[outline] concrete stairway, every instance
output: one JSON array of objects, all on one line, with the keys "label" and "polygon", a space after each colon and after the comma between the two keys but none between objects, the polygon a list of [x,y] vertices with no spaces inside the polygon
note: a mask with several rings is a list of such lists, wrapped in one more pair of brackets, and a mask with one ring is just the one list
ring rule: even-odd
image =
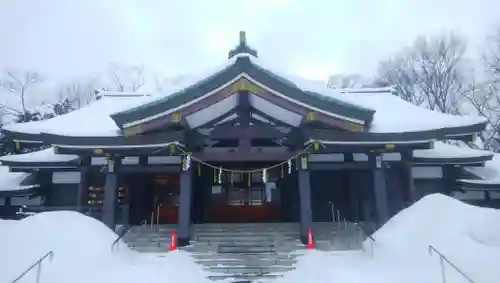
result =
[{"label": "concrete stairway", "polygon": [[[202,266],[210,274],[209,278],[213,280],[258,281],[264,279],[270,279],[282,276],[287,271],[292,270],[299,257],[305,248],[299,241],[299,223],[257,223],[219,224],[207,224],[193,225],[191,240],[191,245],[180,249],[190,253],[194,260]],[[326,251],[356,249],[361,248],[362,235],[356,225],[348,223],[340,225],[335,225],[331,223],[314,223],[313,233],[317,249]],[[141,252],[158,253],[167,252],[172,231],[175,229],[175,225],[163,225],[151,227],[145,225],[133,227],[123,238],[129,247]]]},{"label": "concrete stairway", "polygon": [[184,248],[191,252],[196,261],[211,273],[210,279],[217,280],[231,279],[241,281],[252,281],[280,277],[285,272],[293,269],[299,255],[297,251],[304,247],[299,242],[299,228],[297,223],[243,223],[241,224],[207,224],[194,227],[192,242],[192,246]]}]

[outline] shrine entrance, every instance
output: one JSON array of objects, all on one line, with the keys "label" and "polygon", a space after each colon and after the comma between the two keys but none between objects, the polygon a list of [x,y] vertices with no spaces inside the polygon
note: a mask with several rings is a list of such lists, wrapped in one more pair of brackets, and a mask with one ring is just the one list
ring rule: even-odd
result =
[{"label": "shrine entrance", "polygon": [[[207,222],[265,222],[280,221],[281,215],[281,191],[279,187],[279,170],[275,172],[271,171],[266,174],[268,176],[265,183],[263,179],[262,172],[226,172],[220,176],[221,180],[219,185],[218,175],[217,171],[214,171],[214,179],[208,193],[210,203],[206,211],[208,217]],[[230,167],[236,167],[235,165]]]}]

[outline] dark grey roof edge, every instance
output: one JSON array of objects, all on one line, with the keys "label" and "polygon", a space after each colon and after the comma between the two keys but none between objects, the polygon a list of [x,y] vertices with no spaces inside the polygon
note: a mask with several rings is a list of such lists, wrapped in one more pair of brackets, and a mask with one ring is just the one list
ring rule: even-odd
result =
[{"label": "dark grey roof edge", "polygon": [[457,183],[462,186],[462,189],[466,190],[470,189],[471,190],[475,190],[473,189],[479,190],[483,189],[487,190],[489,189],[495,191],[500,191],[500,180],[492,182],[493,183],[474,183],[477,181],[485,181],[483,180],[470,180],[470,182],[469,183],[467,179],[459,179],[461,180],[457,180]]},{"label": "dark grey roof edge", "polygon": [[170,131],[168,132],[163,132],[155,134],[134,136],[131,137],[119,136],[101,137],[103,136],[93,137],[79,137],[48,134],[42,134],[42,139],[44,143],[48,144],[64,146],[89,146],[98,148],[100,146],[139,146],[153,144],[163,144],[175,142],[183,142],[185,139],[185,133],[181,131]]},{"label": "dark grey roof edge", "polygon": [[42,134],[38,133],[39,134],[32,134],[28,133],[18,132],[7,130],[3,130],[3,134],[4,133],[6,138],[13,141],[20,141],[34,143],[42,143],[43,141]]},{"label": "dark grey roof edge", "polygon": [[423,163],[434,163],[432,164],[438,163],[457,164],[464,163],[462,164],[477,163],[483,163],[492,159],[494,155],[485,155],[485,156],[463,157],[444,158],[434,157],[436,158],[428,157],[423,158],[415,157],[413,158],[414,162]]},{"label": "dark grey roof edge", "polygon": [[68,161],[53,161],[49,162],[37,161],[1,161],[3,165],[10,167],[25,166],[32,166],[37,168],[42,167],[52,167],[50,168],[59,167],[66,167],[77,166],[79,163],[79,157],[74,157],[76,158]]},{"label": "dark grey roof edge", "polygon": [[38,187],[32,187],[30,188],[24,189],[20,189],[4,190],[0,191],[0,197],[11,197],[22,196],[31,195],[36,193]]}]

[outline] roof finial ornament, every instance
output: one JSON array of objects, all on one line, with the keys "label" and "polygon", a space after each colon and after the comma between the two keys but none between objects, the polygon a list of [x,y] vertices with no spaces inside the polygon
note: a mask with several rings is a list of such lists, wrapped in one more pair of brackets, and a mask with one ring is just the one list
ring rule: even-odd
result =
[{"label": "roof finial ornament", "polygon": [[246,36],[246,32],[244,31],[240,31],[239,34],[239,45],[233,49],[229,52],[228,59],[230,59],[239,54],[248,54],[258,58],[257,51],[248,46]]},{"label": "roof finial ornament", "polygon": [[239,34],[240,41],[240,45],[246,45],[246,32],[244,31],[240,31]]}]

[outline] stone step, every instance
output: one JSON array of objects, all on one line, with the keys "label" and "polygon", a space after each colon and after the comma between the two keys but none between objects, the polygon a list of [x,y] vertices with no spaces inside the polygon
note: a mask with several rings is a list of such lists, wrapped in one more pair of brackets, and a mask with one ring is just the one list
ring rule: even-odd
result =
[{"label": "stone step", "polygon": [[246,236],[248,235],[243,236],[239,235],[235,236],[226,235],[228,236],[194,236],[190,239],[196,242],[203,242],[238,243],[242,242],[259,243],[269,243],[278,242],[297,241],[299,238],[299,236],[293,237],[295,236]]},{"label": "stone step", "polygon": [[133,250],[143,253],[165,253],[169,252],[168,247],[168,246],[155,247],[151,246],[146,247],[142,246],[140,247],[129,247]]},{"label": "stone step", "polygon": [[205,270],[214,273],[237,274],[260,274],[277,273],[289,271],[294,269],[294,267],[286,266],[211,266],[203,269]]},{"label": "stone step", "polygon": [[271,258],[263,259],[255,258],[250,258],[240,257],[242,258],[226,259],[220,259],[220,260],[212,258],[203,260],[195,260],[195,262],[207,267],[212,266],[243,266],[241,265],[248,266],[275,266],[273,265],[282,266],[293,266],[298,261],[295,259],[281,259]]},{"label": "stone step", "polygon": [[190,229],[195,233],[199,233],[204,232],[208,233],[233,232],[246,232],[250,231],[255,232],[270,233],[295,231],[298,232],[300,231],[298,227],[296,228],[281,228],[277,227],[261,228],[256,227],[254,228],[238,228],[228,227],[226,228],[208,228]]},{"label": "stone step", "polygon": [[274,228],[289,227],[287,228],[294,227],[300,227],[300,224],[296,223],[206,223],[204,224],[193,224],[192,227],[195,228],[222,228],[226,227],[235,228],[253,228],[257,227],[266,228]]},{"label": "stone step", "polygon": [[211,275],[207,278],[213,281],[220,281],[224,280],[224,281],[232,279],[234,283],[235,282],[243,282],[247,283],[254,282],[258,282],[258,280],[266,280],[273,279],[281,277],[283,277],[283,274],[278,273],[272,274],[260,274],[256,273],[258,274],[230,274],[232,275],[226,274]]},{"label": "stone step", "polygon": [[268,232],[242,231],[230,231],[226,232],[204,232],[192,233],[193,237],[199,237],[197,238],[208,237],[275,237],[279,236],[284,237],[299,237],[300,233],[294,231],[288,232]]},{"label": "stone step", "polygon": [[230,260],[255,260],[259,259],[264,260],[295,260],[303,254],[297,252],[285,253],[272,253],[264,254],[266,253],[250,254],[233,254],[229,253],[225,254],[213,253],[214,254],[206,253],[198,253],[194,252],[190,254],[195,260],[204,261],[215,260],[213,261]]}]

